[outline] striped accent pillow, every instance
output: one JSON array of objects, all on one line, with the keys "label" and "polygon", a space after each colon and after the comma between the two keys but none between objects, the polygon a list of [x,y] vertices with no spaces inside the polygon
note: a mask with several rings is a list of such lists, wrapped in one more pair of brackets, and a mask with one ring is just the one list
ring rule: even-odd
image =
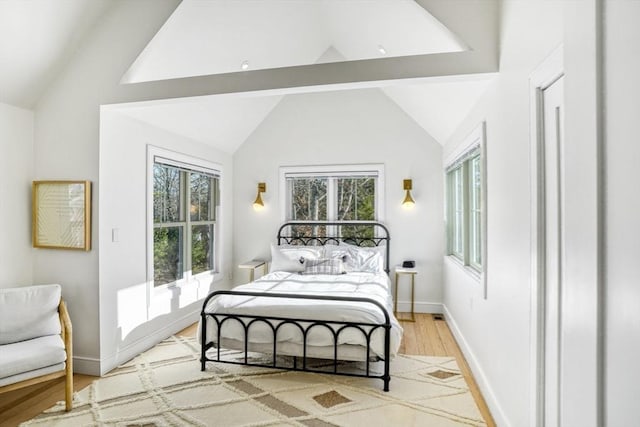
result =
[{"label": "striped accent pillow", "polygon": [[333,275],[344,274],[346,273],[344,265],[342,259],[336,258],[320,258],[318,259],[305,259],[304,266],[304,271],[301,272],[301,274],[329,274]]}]

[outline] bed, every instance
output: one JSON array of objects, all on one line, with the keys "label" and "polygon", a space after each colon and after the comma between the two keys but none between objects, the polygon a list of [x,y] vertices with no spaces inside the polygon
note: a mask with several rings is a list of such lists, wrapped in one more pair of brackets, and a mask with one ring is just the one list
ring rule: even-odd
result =
[{"label": "bed", "polygon": [[[272,258],[270,272],[250,283],[227,290],[213,292],[204,300],[198,334],[201,345],[201,370],[205,370],[207,361],[252,365],[283,369],[383,379],[385,392],[389,390],[389,366],[399,347],[403,330],[393,315],[389,276],[389,232],[383,224],[376,222],[289,222],[278,229],[277,244],[271,247]],[[221,357],[221,349],[241,350],[242,358],[230,359]],[[362,369],[354,370],[349,368],[349,362],[360,362]],[[251,357],[256,353],[267,355],[262,358]],[[381,369],[372,369],[373,364],[381,365]]]}]

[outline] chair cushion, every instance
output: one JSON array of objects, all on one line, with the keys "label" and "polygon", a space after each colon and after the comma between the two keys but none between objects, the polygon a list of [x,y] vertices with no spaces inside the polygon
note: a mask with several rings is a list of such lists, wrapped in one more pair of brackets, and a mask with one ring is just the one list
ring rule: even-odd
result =
[{"label": "chair cushion", "polygon": [[0,289],[0,345],[14,343],[48,335],[60,334],[61,330],[58,312],[58,307],[61,297],[61,289],[60,285],[55,284],[13,288]]},{"label": "chair cushion", "polygon": [[64,362],[66,359],[66,355],[64,345],[60,335],[51,335],[10,344],[0,346],[0,379],[21,373],[35,370]]},{"label": "chair cushion", "polygon": [[63,362],[58,364],[35,370],[22,373],[8,377],[0,378],[0,389],[4,386],[27,380],[41,376],[51,374],[57,372],[64,371],[66,364]]}]

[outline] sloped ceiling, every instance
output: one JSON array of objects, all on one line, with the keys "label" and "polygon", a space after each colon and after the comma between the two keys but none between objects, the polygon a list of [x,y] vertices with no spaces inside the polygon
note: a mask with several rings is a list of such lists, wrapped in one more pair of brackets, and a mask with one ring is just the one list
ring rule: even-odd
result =
[{"label": "sloped ceiling", "polygon": [[48,85],[58,74],[78,45],[98,20],[113,3],[109,0],[66,0],[62,1],[42,0],[0,0],[0,102],[25,108],[32,108]]},{"label": "sloped ceiling", "polygon": [[271,0],[254,1],[220,0],[210,1],[184,0],[134,63],[122,80],[128,83],[242,71],[242,64],[252,70],[311,64],[322,62],[333,62],[331,58],[319,59],[323,52],[333,47],[347,60],[353,60],[461,51],[467,48],[449,30],[424,9],[412,0],[303,0],[293,1]]},{"label": "sloped ceiling", "polygon": [[[191,139],[211,145],[231,155],[268,116],[272,110],[286,95],[259,96],[255,95],[250,97],[220,96],[201,97],[150,104],[121,106],[119,112],[158,128],[185,136]],[[493,74],[486,75],[440,79],[427,83],[386,86],[380,89],[388,97],[439,143],[444,144],[473,107],[493,78]]]},{"label": "sloped ceiling", "polygon": [[[123,77],[123,82],[131,83],[203,75],[239,72],[244,61],[251,70],[318,63],[335,62],[391,56],[419,55],[465,50],[467,45],[413,0],[357,0],[250,1],[224,0],[202,1],[184,0]],[[282,99],[282,95],[274,96],[257,95],[251,98],[241,98],[212,96],[195,98],[187,102],[163,102],[155,106],[146,102],[144,107],[127,107],[123,113],[154,126],[209,144],[232,154],[268,115],[274,106]],[[480,77],[436,79],[420,83],[397,82],[392,85],[385,85],[381,90],[433,137],[442,144],[446,141],[483,92],[492,77],[485,75]]]},{"label": "sloped ceiling", "polygon": [[433,81],[420,84],[410,84],[389,86],[382,89],[385,94],[390,98],[432,136],[443,145],[477,102],[493,79],[493,74],[458,77],[452,77],[445,79],[433,79]]},{"label": "sloped ceiling", "polygon": [[269,114],[282,98],[282,96],[244,97],[217,97],[213,96],[188,99],[175,102],[159,103],[155,105],[138,107],[134,105],[120,109],[120,112],[135,119],[153,126],[215,147],[227,153],[233,153],[249,136],[253,131]]},{"label": "sloped ceiling", "polygon": [[[123,82],[150,80],[210,73],[238,72],[242,61],[249,61],[250,70],[303,64],[336,62],[359,59],[466,50],[466,43],[445,27],[414,0],[301,0],[293,1],[271,0],[184,0],[123,77]],[[110,0],[0,0],[0,102],[32,109],[50,83],[57,77],[82,40],[91,35],[91,30],[114,3]],[[229,96],[207,96],[125,106],[121,112],[146,123],[214,146],[232,154],[268,115],[285,94],[268,94]],[[379,86],[383,92],[439,142],[444,143],[476,102],[490,81],[491,75],[427,79],[418,82],[399,80]]]}]

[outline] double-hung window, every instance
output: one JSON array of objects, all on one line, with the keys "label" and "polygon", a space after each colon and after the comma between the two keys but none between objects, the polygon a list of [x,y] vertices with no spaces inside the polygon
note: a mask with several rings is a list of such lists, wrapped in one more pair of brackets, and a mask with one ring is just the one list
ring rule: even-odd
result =
[{"label": "double-hung window", "polygon": [[[381,194],[383,169],[382,165],[350,165],[348,166],[322,167],[289,167],[281,168],[281,174],[285,197],[285,204],[283,208],[284,219],[288,221],[376,221],[381,219],[382,209],[382,198]],[[324,227],[315,227],[313,231],[317,236],[326,236],[329,231]],[[368,226],[371,230],[371,237],[373,237],[373,228]]]},{"label": "double-hung window", "polygon": [[484,230],[484,219],[486,214],[483,210],[485,205],[484,200],[484,183],[482,145],[484,132],[480,132],[477,138],[472,139],[472,144],[459,155],[449,165],[446,169],[447,201],[447,232],[448,254],[456,258],[462,263],[479,273],[484,271],[484,245],[485,241]]},{"label": "double-hung window", "polygon": [[176,160],[174,155],[152,155],[153,241],[153,282],[155,287],[191,279],[192,276],[202,273],[214,273],[217,269],[216,238],[220,172],[213,167],[202,166],[203,162],[179,154],[180,160]]}]

